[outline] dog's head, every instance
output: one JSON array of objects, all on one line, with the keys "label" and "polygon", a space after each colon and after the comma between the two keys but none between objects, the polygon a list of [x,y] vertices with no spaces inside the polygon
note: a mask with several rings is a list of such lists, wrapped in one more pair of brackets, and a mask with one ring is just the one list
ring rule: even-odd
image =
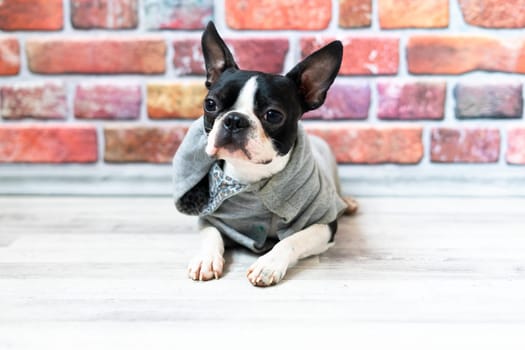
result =
[{"label": "dog's head", "polygon": [[[202,35],[202,46],[206,69],[206,85],[209,91],[204,101],[204,125],[209,138],[206,151],[209,155],[220,159],[244,161],[254,164],[268,164],[277,158],[288,154],[295,142],[297,135],[297,123],[304,112],[317,108],[323,104],[328,90],[337,75],[342,59],[342,43],[335,41],[308,56],[284,76],[239,69],[230,51],[218,33],[211,21]],[[255,60],[264,60],[266,57],[254,57]]]}]

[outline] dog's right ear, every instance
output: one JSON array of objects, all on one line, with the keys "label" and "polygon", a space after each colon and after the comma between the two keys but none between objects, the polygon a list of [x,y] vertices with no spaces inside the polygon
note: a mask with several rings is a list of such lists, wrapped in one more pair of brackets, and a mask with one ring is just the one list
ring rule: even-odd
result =
[{"label": "dog's right ear", "polygon": [[210,21],[207,26],[202,36],[201,43],[205,62],[206,72],[206,87],[210,87],[219,77],[224,71],[230,68],[238,69],[238,67],[234,60],[233,56],[228,48],[218,33],[213,22]]}]

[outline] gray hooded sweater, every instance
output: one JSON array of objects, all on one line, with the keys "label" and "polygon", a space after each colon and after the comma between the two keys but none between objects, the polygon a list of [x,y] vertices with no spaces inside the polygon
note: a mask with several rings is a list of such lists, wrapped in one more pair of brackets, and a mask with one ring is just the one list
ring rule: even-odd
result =
[{"label": "gray hooded sweater", "polygon": [[201,226],[211,225],[217,228],[222,235],[258,253],[262,253],[271,249],[274,243],[269,237],[276,237],[281,240],[314,224],[331,224],[345,211],[346,205],[340,196],[336,162],[327,144],[319,138],[307,135],[300,123],[299,125],[297,139],[287,166],[281,171],[270,178],[248,185],[242,184],[224,174],[221,166],[222,162],[208,156],[205,151],[207,140],[202,116],[193,123],[173,159],[174,183],[174,197],[176,208],[182,213],[199,216],[199,222]]}]

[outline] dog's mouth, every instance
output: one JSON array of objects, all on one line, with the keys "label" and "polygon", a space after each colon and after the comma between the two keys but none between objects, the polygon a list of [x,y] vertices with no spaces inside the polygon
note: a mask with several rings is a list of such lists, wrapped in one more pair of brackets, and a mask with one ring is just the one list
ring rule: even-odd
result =
[{"label": "dog's mouth", "polygon": [[220,146],[216,145],[217,144],[211,145],[209,144],[206,148],[206,152],[210,157],[219,158],[217,159],[231,158],[240,159],[251,160],[251,156],[249,152],[245,149],[241,147],[237,147],[232,144],[228,144]]},{"label": "dog's mouth", "polygon": [[219,159],[224,160],[232,159],[245,161],[253,164],[262,165],[266,165],[271,163],[274,159],[255,159],[249,151],[244,147],[239,147],[232,144],[229,144],[219,147],[216,145],[208,145],[206,148],[206,152],[210,157]]}]

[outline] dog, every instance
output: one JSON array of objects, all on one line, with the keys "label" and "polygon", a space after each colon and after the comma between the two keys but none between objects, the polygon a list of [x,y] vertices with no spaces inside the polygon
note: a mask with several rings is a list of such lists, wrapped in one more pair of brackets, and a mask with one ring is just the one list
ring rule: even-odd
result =
[{"label": "dog", "polygon": [[338,73],[342,60],[343,48],[341,42],[334,41],[305,58],[284,76],[240,69],[211,21],[203,33],[201,42],[206,71],[206,85],[208,92],[203,104],[204,115],[193,123],[173,158],[174,180],[174,198],[177,209],[186,214],[197,215],[202,243],[200,251],[188,265],[188,274],[191,279],[205,281],[220,278],[223,272],[225,243],[237,243],[261,255],[247,271],[247,278],[253,285],[263,287],[277,284],[298,260],[325,252],[333,243],[339,215],[356,210],[356,202],[341,197],[336,161],[328,145],[320,139],[306,134],[300,122],[302,114],[323,105],[328,90]]}]

